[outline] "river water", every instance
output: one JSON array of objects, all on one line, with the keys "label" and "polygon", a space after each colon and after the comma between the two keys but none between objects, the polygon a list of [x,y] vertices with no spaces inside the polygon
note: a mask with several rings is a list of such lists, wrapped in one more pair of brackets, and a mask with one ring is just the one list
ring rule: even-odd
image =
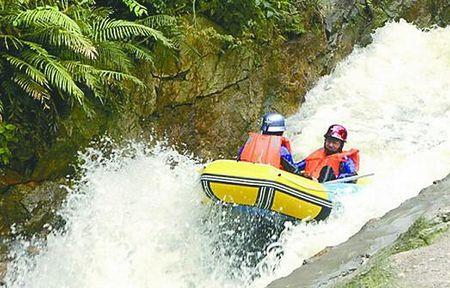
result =
[{"label": "river water", "polygon": [[[70,190],[68,201],[60,213],[67,222],[63,231],[54,231],[44,243],[37,241],[19,241],[11,254],[15,259],[9,266],[5,282],[9,287],[264,287],[273,280],[286,275],[301,265],[303,261],[328,246],[339,244],[354,234],[370,219],[381,216],[438,179],[443,178],[450,170],[450,28],[421,31],[406,22],[388,24],[374,33],[372,44],[364,48],[356,48],[352,54],[339,64],[333,73],[322,78],[306,96],[306,100],[297,114],[287,119],[288,135],[293,141],[295,159],[300,160],[310,152],[322,145],[324,133],[329,125],[335,123],[343,124],[349,131],[349,138],[346,148],[356,147],[361,150],[361,173],[370,172],[376,173],[368,185],[358,190],[343,187],[336,197],[337,204],[328,220],[320,223],[260,222],[225,209],[201,204],[203,197],[198,181],[201,162],[188,155],[183,155],[161,143],[151,148],[136,142],[107,154],[100,148],[90,149],[81,155],[80,176]],[[31,247],[38,247],[39,253],[29,253]]]}]

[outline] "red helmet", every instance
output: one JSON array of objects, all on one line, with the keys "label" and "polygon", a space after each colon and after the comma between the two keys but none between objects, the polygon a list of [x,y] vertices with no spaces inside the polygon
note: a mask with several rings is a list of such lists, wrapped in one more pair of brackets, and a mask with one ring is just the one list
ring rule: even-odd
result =
[{"label": "red helmet", "polygon": [[347,132],[346,128],[341,125],[338,124],[334,124],[330,126],[324,136],[326,138],[330,137],[338,139],[344,142],[346,142],[347,136]]}]

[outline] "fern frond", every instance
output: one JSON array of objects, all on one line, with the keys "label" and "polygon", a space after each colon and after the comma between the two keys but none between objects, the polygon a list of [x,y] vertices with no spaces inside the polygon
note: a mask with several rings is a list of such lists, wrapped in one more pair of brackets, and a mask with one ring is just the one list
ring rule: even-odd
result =
[{"label": "fern frond", "polygon": [[23,59],[39,69],[46,77],[51,85],[52,85],[57,89],[67,93],[81,103],[84,96],[83,92],[76,84],[66,69],[52,56],[47,53],[43,54],[38,54],[31,50],[23,52]]},{"label": "fern frond", "polygon": [[58,27],[49,27],[46,29],[42,29],[31,35],[31,37],[38,39],[40,42],[47,43],[59,47],[64,46],[77,53],[81,54],[89,59],[95,59],[97,55],[97,51],[94,45],[82,34],[67,30],[63,30]]},{"label": "fern frond", "polygon": [[162,42],[165,46],[172,47],[172,44],[169,39],[164,36],[162,32],[138,23],[122,20],[118,20],[104,19],[104,20],[97,22],[93,25],[93,37],[96,41],[121,40],[125,40],[137,36],[153,37],[157,41]]},{"label": "fern frond", "polygon": [[45,49],[40,45],[34,42],[28,41],[22,41],[22,43],[26,45],[30,50],[38,53],[39,54],[48,55],[48,53],[46,49]]},{"label": "fern frond", "polygon": [[124,50],[131,54],[135,59],[142,60],[149,62],[153,64],[153,56],[151,52],[143,47],[140,47],[136,45],[129,43],[121,43],[120,45],[122,46]]},{"label": "fern frond", "polygon": [[130,10],[132,12],[137,16],[139,17],[143,15],[147,15],[147,11],[146,7],[134,0],[122,0],[122,1]]},{"label": "fern frond", "polygon": [[24,45],[20,39],[11,35],[0,35],[0,42],[1,40],[3,42],[2,46],[5,47],[6,50],[10,50],[10,46],[15,48],[15,50],[17,50],[21,48]]},{"label": "fern frond", "polygon": [[45,75],[35,67],[33,66],[29,63],[19,58],[15,57],[11,55],[2,55],[4,59],[13,66],[22,71],[29,77],[40,85],[46,86],[47,88],[48,82]]},{"label": "fern frond", "polygon": [[17,84],[20,88],[35,99],[44,102],[44,101],[49,99],[50,95],[49,91],[42,86],[31,79],[26,75],[24,75],[19,73],[12,78],[13,82]]},{"label": "fern frond", "polygon": [[96,67],[100,67],[107,70],[115,70],[119,71],[128,72],[132,65],[131,61],[127,55],[122,49],[118,43],[110,41],[105,41],[100,43],[99,43],[97,47],[98,51],[98,56],[95,60],[90,63]]},{"label": "fern frond", "polygon": [[165,27],[175,27],[177,24],[177,20],[175,17],[168,15],[160,14],[158,15],[153,15],[137,21],[137,23],[139,23],[155,29],[157,29]]},{"label": "fern frond", "polygon": [[60,11],[56,8],[52,7],[39,7],[34,9],[24,11],[18,14],[14,22],[14,25],[19,26],[31,27],[52,25],[54,26],[61,27],[69,31],[72,31],[81,34],[81,30],[77,23],[67,15]]},{"label": "fern frond", "polygon": [[92,71],[96,69],[90,65],[81,63],[80,61],[62,61],[61,63],[71,74],[75,76],[74,78],[79,74],[87,74],[92,72]]},{"label": "fern frond", "polygon": [[98,70],[92,66],[87,64],[84,64],[78,61],[63,61],[62,63],[73,76],[74,80],[81,83],[85,84],[93,93],[95,97],[101,101],[104,96],[102,84],[100,80],[102,80],[98,76]]},{"label": "fern frond", "polygon": [[143,87],[146,87],[144,83],[136,77],[132,75],[115,71],[107,70],[97,70],[98,75],[106,80],[107,82],[112,83],[115,81],[122,81],[127,80],[131,81],[136,84]]},{"label": "fern frond", "polygon": [[[17,12],[14,11],[12,7],[9,7],[7,8],[11,10],[4,11],[0,11],[0,25],[3,26],[8,26],[10,27],[14,25],[11,25],[15,20],[17,16]],[[6,13],[1,13],[4,12]],[[18,7],[17,9],[19,9]]]}]

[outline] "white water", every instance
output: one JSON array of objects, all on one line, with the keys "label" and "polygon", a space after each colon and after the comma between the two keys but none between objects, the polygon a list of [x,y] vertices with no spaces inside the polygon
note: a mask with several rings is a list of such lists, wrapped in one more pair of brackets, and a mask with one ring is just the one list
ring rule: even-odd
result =
[{"label": "white water", "polygon": [[[213,214],[200,203],[202,196],[197,186],[199,165],[190,157],[181,155],[173,150],[159,147],[148,149],[137,143],[120,150],[106,159],[100,151],[93,149],[84,154],[83,176],[76,184],[65,208],[61,213],[67,221],[65,233],[56,232],[49,236],[45,244],[37,243],[42,252],[34,257],[26,254],[24,246],[17,245],[15,261],[10,265],[6,279],[7,287],[263,287],[274,279],[288,274],[306,259],[327,246],[338,244],[357,232],[367,220],[382,215],[450,171],[450,135],[448,126],[450,122],[450,28],[422,32],[409,24],[403,22],[390,24],[374,33],[374,44],[362,49],[357,49],[330,75],[322,78],[314,89],[309,92],[299,113],[288,119],[290,136],[293,140],[297,160],[322,145],[324,131],[331,123],[340,123],[349,128],[348,148],[357,146],[362,152],[362,172],[375,172],[376,176],[365,191],[340,197],[341,206],[335,210],[327,221],[317,224],[288,225],[277,243],[272,244],[267,257],[254,267],[244,264],[239,268],[231,268],[239,258],[224,238],[239,234],[239,230],[221,230],[217,227],[245,227],[244,223],[233,226],[219,213]],[[276,261],[275,253],[284,250],[283,258]]]}]

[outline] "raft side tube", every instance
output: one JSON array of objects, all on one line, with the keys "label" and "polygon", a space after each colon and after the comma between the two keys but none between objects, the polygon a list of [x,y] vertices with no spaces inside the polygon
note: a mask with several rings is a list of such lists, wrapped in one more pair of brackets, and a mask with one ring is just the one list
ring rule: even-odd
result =
[{"label": "raft side tube", "polygon": [[309,179],[281,170],[269,165],[239,161],[229,160],[217,160],[206,166],[201,175],[202,186],[205,193],[211,200],[233,204],[257,207],[275,212],[301,220],[308,219],[322,220],[329,216],[333,205],[330,199],[329,194],[323,185]]}]

